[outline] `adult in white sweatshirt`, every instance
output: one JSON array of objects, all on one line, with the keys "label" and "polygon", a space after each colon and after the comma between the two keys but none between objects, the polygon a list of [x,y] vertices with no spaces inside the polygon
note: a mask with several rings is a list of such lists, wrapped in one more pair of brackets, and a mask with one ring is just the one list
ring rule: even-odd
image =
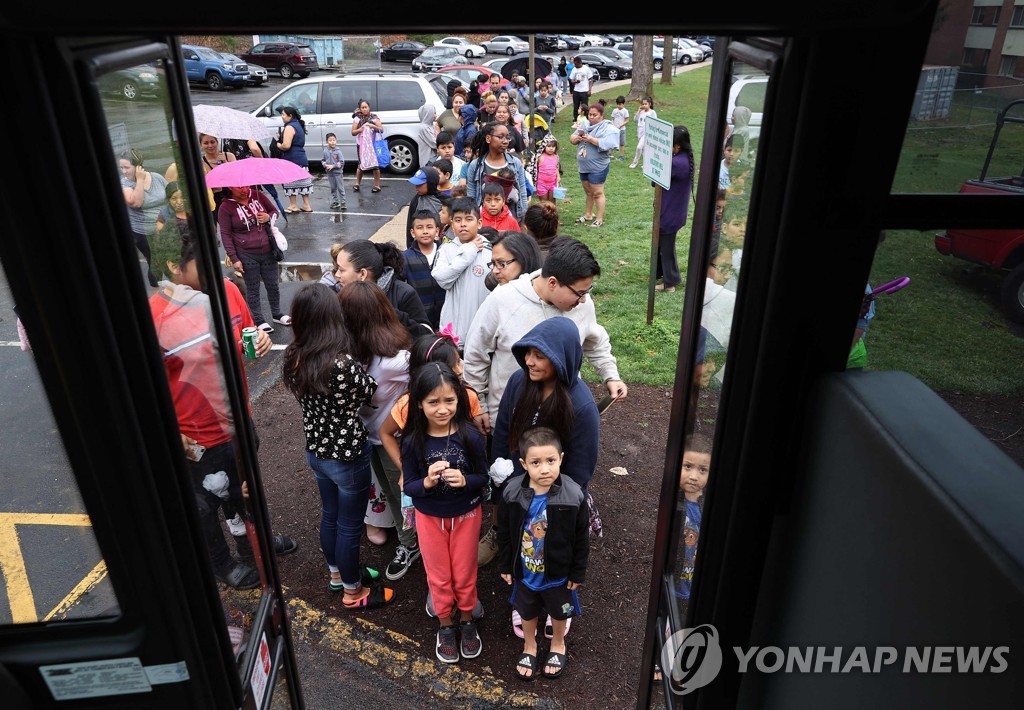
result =
[{"label": "adult in white sweatshirt", "polygon": [[620,379],[607,331],[597,323],[593,299],[586,298],[601,267],[583,242],[561,236],[553,242],[547,258],[541,270],[523,274],[517,279],[495,288],[480,307],[470,327],[464,349],[463,376],[465,382],[477,392],[491,419],[496,417],[501,397],[509,378],[520,367],[510,349],[538,323],[551,317],[564,316],[574,321],[579,331],[584,355],[600,376],[610,394],[624,398],[628,388]]}]

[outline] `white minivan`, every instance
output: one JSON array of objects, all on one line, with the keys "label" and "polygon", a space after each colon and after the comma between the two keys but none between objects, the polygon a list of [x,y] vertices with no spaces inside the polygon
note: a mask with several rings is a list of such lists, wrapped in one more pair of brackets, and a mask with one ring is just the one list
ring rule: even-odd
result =
[{"label": "white minivan", "polygon": [[432,73],[424,74],[385,73],[375,72],[327,76],[320,75],[292,82],[266,102],[251,112],[275,133],[282,126],[281,107],[293,106],[300,112],[306,128],[305,150],[310,161],[321,162],[328,132],[335,134],[347,162],[356,161],[355,137],[351,132],[353,113],[362,99],[368,101],[372,111],[380,117],[391,152],[391,171],[400,174],[413,174],[418,168],[418,151],[415,138],[419,120],[418,111],[425,103],[433,106],[438,116],[444,111],[448,84],[452,77]]}]

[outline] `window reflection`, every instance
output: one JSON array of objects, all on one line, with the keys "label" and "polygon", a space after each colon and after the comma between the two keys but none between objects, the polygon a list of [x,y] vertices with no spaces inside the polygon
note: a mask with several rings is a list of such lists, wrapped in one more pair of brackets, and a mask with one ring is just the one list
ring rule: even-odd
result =
[{"label": "window reflection", "polygon": [[[223,280],[235,340],[241,358],[242,328],[256,330],[243,296],[235,285],[218,274],[199,274],[196,219],[209,220],[210,194],[190,195],[175,159],[177,148],[172,139],[171,116],[167,102],[129,100],[124,90],[106,92],[104,106],[132,234],[131,243],[139,257],[140,276],[149,286],[149,304],[178,424],[184,467],[190,477],[208,556],[215,578],[221,583],[225,622],[235,657],[240,659],[266,579],[242,487],[243,478],[236,457],[237,414],[231,408],[223,370],[227,363],[218,348],[210,296],[200,286]],[[153,92],[159,100],[165,90],[163,66],[146,65],[112,73],[119,76],[155,72],[160,78]],[[269,348],[269,337],[260,330],[254,347],[263,353]],[[118,86],[118,81],[105,77],[100,86]],[[229,136],[216,136],[216,149]],[[203,207],[196,216],[194,205]]]},{"label": "window reflection", "polygon": [[740,63],[735,62],[721,150],[714,218],[704,268],[705,282],[694,374],[695,398],[684,443],[679,483],[680,491],[676,513],[679,539],[674,541],[674,594],[681,616],[685,617],[697,558],[705,494],[711,468],[712,448],[718,409],[718,398],[725,376],[725,360],[729,346],[738,285],[747,234],[747,218],[768,76]]}]

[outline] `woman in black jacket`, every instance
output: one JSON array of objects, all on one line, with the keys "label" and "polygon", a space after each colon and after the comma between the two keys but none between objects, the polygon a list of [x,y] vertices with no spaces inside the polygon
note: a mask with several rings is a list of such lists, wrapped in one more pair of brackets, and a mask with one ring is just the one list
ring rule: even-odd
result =
[{"label": "woman in black jacket", "polygon": [[424,308],[415,289],[404,281],[404,263],[402,255],[395,245],[389,242],[375,243],[368,240],[354,240],[343,245],[337,255],[335,277],[342,286],[355,281],[374,281],[385,293],[397,312],[399,319],[413,338],[434,332]]}]

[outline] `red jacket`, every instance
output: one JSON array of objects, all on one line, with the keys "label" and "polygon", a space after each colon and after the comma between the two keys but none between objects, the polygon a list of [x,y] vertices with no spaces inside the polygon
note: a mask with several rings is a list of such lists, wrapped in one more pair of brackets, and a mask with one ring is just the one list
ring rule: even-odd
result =
[{"label": "red jacket", "polygon": [[491,227],[500,232],[508,230],[521,231],[520,225],[512,215],[507,205],[497,217],[492,216],[485,208],[481,208],[481,227]]}]

